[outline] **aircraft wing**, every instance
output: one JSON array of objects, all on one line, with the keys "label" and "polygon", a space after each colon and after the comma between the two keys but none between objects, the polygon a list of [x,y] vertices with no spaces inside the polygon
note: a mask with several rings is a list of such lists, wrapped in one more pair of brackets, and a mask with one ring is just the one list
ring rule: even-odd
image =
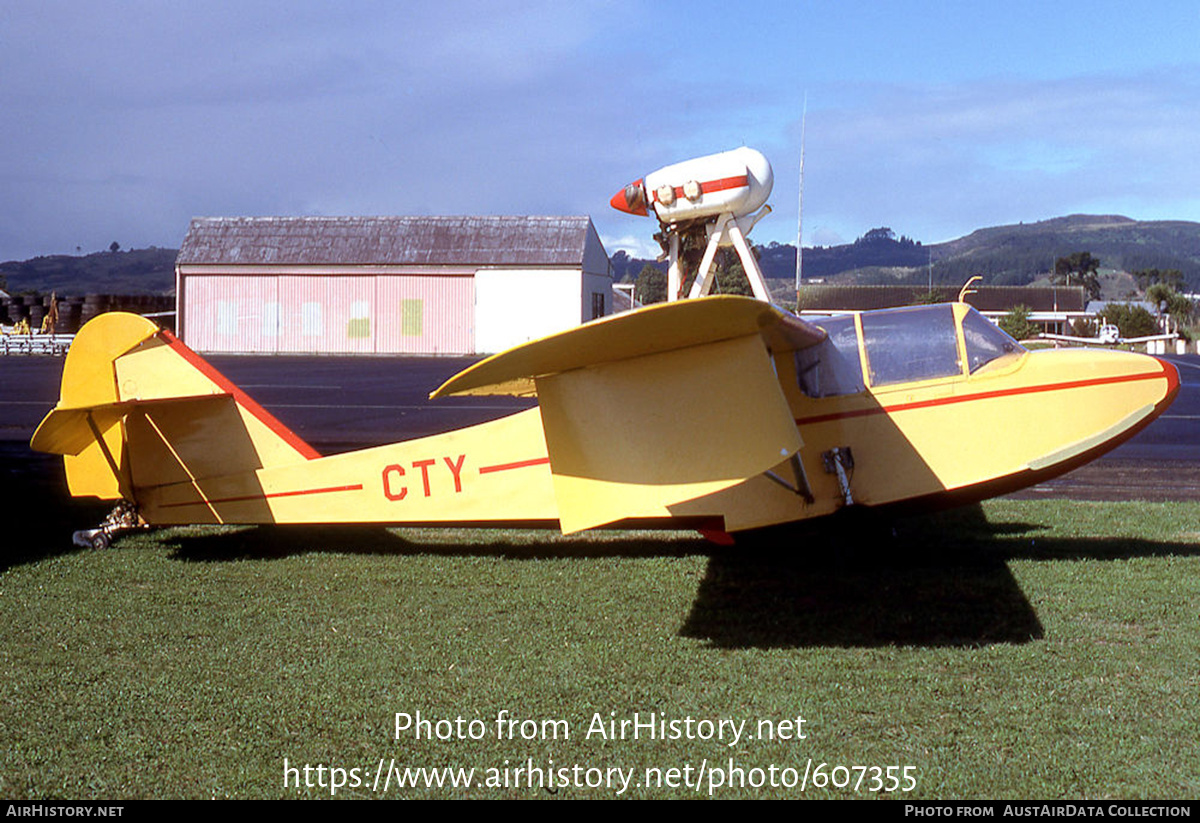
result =
[{"label": "aircraft wing", "polygon": [[1040,333],[1037,338],[1065,342],[1072,342],[1098,344],[1102,343],[1101,339],[1097,337],[1082,337],[1049,333]]},{"label": "aircraft wing", "polygon": [[1075,342],[1100,345],[1115,345],[1136,344],[1159,340],[1177,339],[1179,334],[1165,334],[1145,336],[1130,338],[1120,337],[1115,340],[1106,341],[1098,337],[1089,338],[1049,333],[1041,333],[1038,338],[1066,342]]},{"label": "aircraft wing", "polygon": [[772,354],[814,345],[826,338],[823,330],[758,300],[725,296],[665,304],[600,320],[517,348],[480,362],[448,381],[432,395],[514,393],[538,396],[560,520],[565,533],[633,518],[670,516],[669,507],[729,488],[789,460],[803,444],[776,374]]},{"label": "aircraft wing", "polygon": [[772,352],[790,351],[821,343],[826,337],[824,330],[759,300],[733,296],[717,296],[694,300],[658,304],[597,320],[514,348],[484,360],[454,376],[431,394],[431,399],[454,395],[536,395],[535,377],[655,354],[756,334]]},{"label": "aircraft wing", "polygon": [[1180,335],[1173,333],[1171,334],[1165,334],[1145,336],[1130,338],[1120,338],[1120,343],[1125,344],[1133,344],[1142,343],[1160,340],[1166,340],[1177,339]]}]

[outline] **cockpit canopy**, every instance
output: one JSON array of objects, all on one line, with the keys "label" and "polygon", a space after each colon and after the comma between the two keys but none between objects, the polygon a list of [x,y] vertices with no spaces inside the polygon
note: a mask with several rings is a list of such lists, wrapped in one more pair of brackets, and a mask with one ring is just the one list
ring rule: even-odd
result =
[{"label": "cockpit canopy", "polygon": [[1027,352],[1019,343],[971,307],[964,304],[939,304],[858,313],[810,320],[827,331],[828,339],[820,345],[797,352],[797,367],[801,388],[808,396],[821,397],[858,393],[866,388],[886,387],[898,384],[975,374],[988,367],[1014,361]]}]

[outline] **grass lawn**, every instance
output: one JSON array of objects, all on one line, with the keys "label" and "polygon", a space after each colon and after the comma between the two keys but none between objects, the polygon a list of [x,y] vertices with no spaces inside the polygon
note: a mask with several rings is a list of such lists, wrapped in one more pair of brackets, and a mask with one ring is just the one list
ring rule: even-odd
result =
[{"label": "grass lawn", "polygon": [[[694,796],[697,777],[718,797],[1117,798],[1200,798],[1200,504],[1001,502],[908,522],[870,542],[854,531],[777,535],[759,548],[717,548],[686,533],[598,532],[568,540],[552,533],[449,530],[179,528],[127,535],[107,551],[23,548],[0,563],[0,796],[11,798],[327,797],[333,766],[343,770],[337,797],[613,797],[629,773],[623,797]],[[470,789],[372,787],[381,767],[475,768]],[[632,719],[667,721],[668,739],[601,737],[594,723]],[[912,791],[870,791],[888,767],[911,767]],[[531,787],[515,768],[531,766],[552,771],[553,788]],[[417,714],[436,723],[396,734],[396,714]],[[600,775],[616,783],[594,788],[559,783],[596,781]],[[500,715],[519,722],[498,734]],[[764,739],[769,725],[789,739]]]}]

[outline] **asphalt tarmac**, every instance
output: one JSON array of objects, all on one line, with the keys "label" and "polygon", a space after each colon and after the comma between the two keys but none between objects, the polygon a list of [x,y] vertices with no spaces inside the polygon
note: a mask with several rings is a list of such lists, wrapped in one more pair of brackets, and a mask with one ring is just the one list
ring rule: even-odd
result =
[{"label": "asphalt tarmac", "polygon": [[[451,357],[220,356],[208,358],[213,365],[321,453],[327,454],[439,433],[503,416],[533,405],[533,401],[505,397],[428,399],[428,394],[448,378],[479,359]],[[1179,368],[1182,388],[1174,404],[1145,431],[1104,457],[1062,478],[1019,492],[1013,497],[1042,499],[1057,498],[1100,500],[1200,500],[1200,356],[1164,357]],[[58,459],[33,453],[27,444],[40,419],[56,404],[63,359],[45,356],[0,356],[0,472],[38,477],[57,470]]]},{"label": "asphalt tarmac", "polygon": [[1200,499],[1200,355],[1160,357],[1176,366],[1179,371],[1181,384],[1176,400],[1157,420],[1125,444],[1097,460],[1055,480],[1009,495],[1017,499],[1043,499],[1187,501]]}]

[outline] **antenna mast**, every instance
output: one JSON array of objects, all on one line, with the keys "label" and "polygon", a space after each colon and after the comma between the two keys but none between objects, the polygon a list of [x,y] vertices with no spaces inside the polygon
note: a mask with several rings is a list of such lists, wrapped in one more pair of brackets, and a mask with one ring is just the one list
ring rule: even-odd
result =
[{"label": "antenna mast", "polygon": [[796,255],[795,280],[795,286],[797,298],[797,314],[800,309],[800,294],[802,283],[802,223],[804,176],[805,148],[805,137],[807,106],[807,93],[805,93],[802,117],[800,162],[799,169],[799,188]]}]

